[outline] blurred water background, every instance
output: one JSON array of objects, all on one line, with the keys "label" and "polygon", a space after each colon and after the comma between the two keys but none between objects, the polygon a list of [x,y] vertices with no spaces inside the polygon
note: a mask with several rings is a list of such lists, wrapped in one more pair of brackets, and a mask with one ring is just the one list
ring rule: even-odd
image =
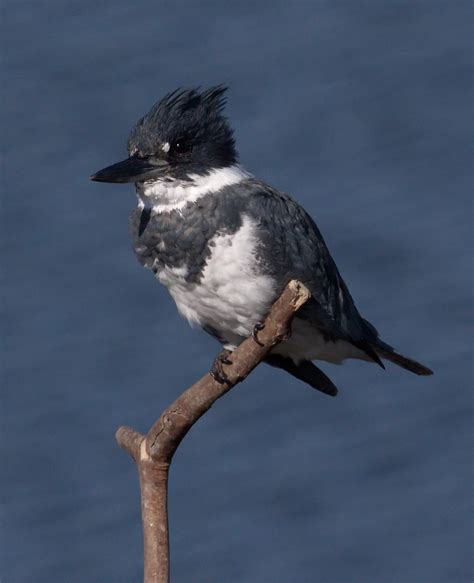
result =
[{"label": "blurred water background", "polygon": [[216,404],[182,444],[172,468],[170,490],[172,564],[175,582],[264,583],[464,583],[472,580],[471,253],[472,128],[471,55],[472,9],[464,0],[384,0],[291,2],[70,0],[3,0],[2,129],[3,170],[1,211],[2,289],[2,583],[136,582],[141,579],[142,549],[137,478],[133,464],[114,442],[114,429],[125,423],[146,431],[159,412],[209,367],[218,345],[180,319],[166,291],[138,264],[130,249],[127,221],[135,202],[133,187],[89,183],[88,174],[124,157],[128,130],[156,99],[175,87],[227,83],[230,87],[228,113],[235,127],[242,163],[264,180],[294,195],[316,219],[363,314],[377,325],[386,340],[435,369],[435,377],[420,379],[390,365],[387,371],[362,363],[323,367],[342,389],[337,400],[322,396],[279,371],[261,366],[246,382]]}]

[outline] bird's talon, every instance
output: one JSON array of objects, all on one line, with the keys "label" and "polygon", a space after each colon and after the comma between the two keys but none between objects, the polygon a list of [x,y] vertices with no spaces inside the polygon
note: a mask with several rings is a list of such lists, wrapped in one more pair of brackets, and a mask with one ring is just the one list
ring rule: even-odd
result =
[{"label": "bird's talon", "polygon": [[212,378],[220,384],[229,384],[229,380],[228,378],[223,371],[220,372],[214,369],[211,369],[209,374],[210,374]]},{"label": "bird's talon", "polygon": [[231,351],[224,349],[215,359],[212,366],[210,370],[210,374],[214,380],[221,384],[231,384],[226,374],[223,369],[223,365],[231,365],[232,361],[228,357],[229,354],[231,354]]},{"label": "bird's talon", "polygon": [[252,337],[256,343],[260,346],[264,346],[264,344],[258,340],[258,332],[264,329],[266,325],[262,322],[260,322],[255,325],[253,330],[252,333]]}]

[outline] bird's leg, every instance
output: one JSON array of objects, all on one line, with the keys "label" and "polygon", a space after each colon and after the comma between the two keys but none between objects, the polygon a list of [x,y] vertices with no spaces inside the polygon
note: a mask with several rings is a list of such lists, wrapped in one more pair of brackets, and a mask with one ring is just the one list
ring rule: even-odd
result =
[{"label": "bird's leg", "polygon": [[252,333],[252,337],[257,344],[261,346],[265,345],[259,341],[258,336],[258,332],[264,329],[266,325],[262,322],[260,322],[255,325],[253,330]]},{"label": "bird's leg", "polygon": [[215,380],[221,384],[229,383],[229,379],[223,369],[223,365],[231,365],[232,361],[228,358],[232,351],[227,349],[223,349],[218,355],[215,359],[210,370],[210,374]]}]

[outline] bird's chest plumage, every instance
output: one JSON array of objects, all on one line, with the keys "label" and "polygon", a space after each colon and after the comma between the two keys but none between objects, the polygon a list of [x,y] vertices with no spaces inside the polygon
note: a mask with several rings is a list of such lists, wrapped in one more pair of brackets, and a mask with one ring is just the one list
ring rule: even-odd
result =
[{"label": "bird's chest plumage", "polygon": [[184,218],[179,212],[168,213],[161,215],[152,213],[144,231],[140,237],[139,232],[139,227],[142,210],[138,209],[131,215],[131,231],[134,251],[142,264],[156,273],[164,269],[170,270],[179,269],[186,267],[186,281],[193,283],[198,280],[203,267],[209,254],[208,241],[213,236],[216,226],[212,221],[207,220],[195,212]]},{"label": "bird's chest plumage", "polygon": [[198,209],[197,204],[186,212],[152,216],[142,236],[138,237],[139,211],[133,214],[131,224],[135,251],[143,264],[154,272],[157,279],[167,287],[181,314],[193,325],[200,326],[230,345],[238,344],[242,338],[250,334],[255,324],[263,318],[279,291],[273,278],[265,272],[259,258],[259,243],[254,219],[236,212],[224,213],[205,200]]}]

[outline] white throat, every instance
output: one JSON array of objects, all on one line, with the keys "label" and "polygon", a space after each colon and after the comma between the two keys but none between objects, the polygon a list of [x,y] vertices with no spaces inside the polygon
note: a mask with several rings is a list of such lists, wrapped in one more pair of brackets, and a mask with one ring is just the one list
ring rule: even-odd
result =
[{"label": "white throat", "polygon": [[138,204],[140,208],[146,207],[150,208],[156,213],[168,213],[174,210],[181,210],[189,202],[193,203],[207,194],[217,192],[228,186],[234,185],[253,176],[236,163],[232,166],[212,170],[208,175],[191,174],[187,180],[177,180],[169,181],[161,180],[147,181],[137,186]]}]

